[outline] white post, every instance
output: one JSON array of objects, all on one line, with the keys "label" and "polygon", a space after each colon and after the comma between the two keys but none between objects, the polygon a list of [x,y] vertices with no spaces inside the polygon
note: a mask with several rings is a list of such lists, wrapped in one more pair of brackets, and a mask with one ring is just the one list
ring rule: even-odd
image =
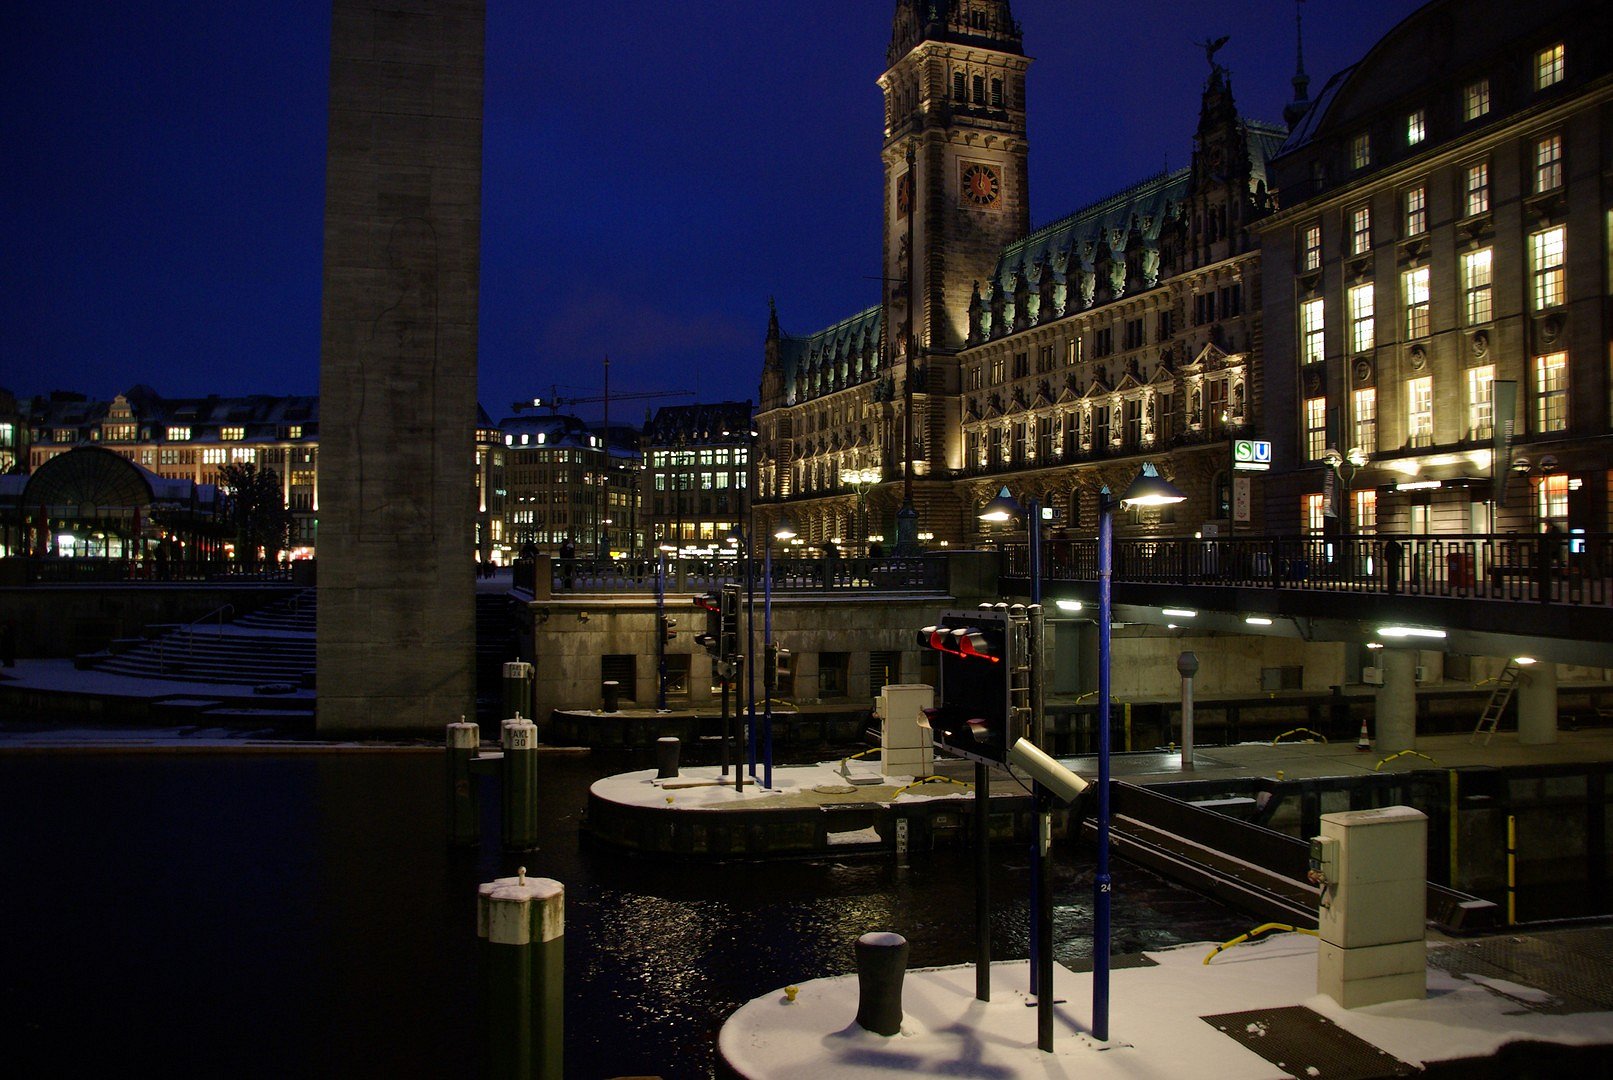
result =
[{"label": "white post", "polygon": [[1177,664],[1182,681],[1181,690],[1181,716],[1182,734],[1181,769],[1190,770],[1194,768],[1193,758],[1194,746],[1194,729],[1193,680],[1199,665],[1196,654],[1190,651],[1183,651],[1179,656]]}]

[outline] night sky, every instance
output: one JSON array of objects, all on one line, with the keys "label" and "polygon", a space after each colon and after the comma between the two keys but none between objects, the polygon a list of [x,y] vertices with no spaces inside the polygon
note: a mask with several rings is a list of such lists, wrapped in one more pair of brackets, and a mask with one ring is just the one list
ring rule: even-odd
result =
[{"label": "night sky", "polygon": [[[894,0],[555,3],[550,0],[488,0],[479,399],[495,418],[534,393],[598,393],[600,357],[612,357],[612,391],[689,390],[706,399],[755,397],[770,294],[786,331],[807,334],[877,301],[882,73]],[[142,381],[166,396],[317,392],[329,0],[252,4],[149,1],[136,4],[12,4],[0,26],[0,385],[22,396],[67,388],[105,399]],[[1095,3],[1088,0],[1016,0],[1029,56],[1032,222],[1040,226],[1188,157],[1206,63],[1196,40],[1231,35],[1221,54],[1243,114],[1276,122],[1292,90],[1295,4],[1291,0]],[[1303,7],[1312,94],[1417,6],[1414,0],[1312,0]],[[615,416],[639,416],[645,402],[622,403]]]}]

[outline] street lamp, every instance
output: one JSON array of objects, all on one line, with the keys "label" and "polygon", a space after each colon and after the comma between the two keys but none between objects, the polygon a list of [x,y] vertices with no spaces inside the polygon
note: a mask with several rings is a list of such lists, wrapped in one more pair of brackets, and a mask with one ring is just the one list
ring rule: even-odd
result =
[{"label": "street lamp", "polygon": [[858,500],[860,522],[859,542],[865,555],[867,551],[868,525],[866,505],[866,495],[869,488],[879,483],[882,478],[881,469],[875,467],[850,468],[842,469],[840,475],[841,483],[853,488]]},{"label": "street lamp", "polygon": [[[1108,1039],[1112,883],[1109,868],[1110,828],[1110,742],[1113,520],[1115,504],[1106,485],[1101,489],[1098,540],[1098,642],[1099,656],[1098,719],[1098,751],[1099,763],[1097,824],[1098,829],[1094,899],[1093,1037],[1103,1042]],[[1153,463],[1145,463],[1119,502],[1125,506],[1157,507],[1183,502],[1187,496],[1159,475]]]},{"label": "street lamp", "polygon": [[[773,693],[776,681],[776,664],[772,642],[771,601],[772,568],[771,553],[773,541],[787,542],[798,536],[794,525],[786,518],[779,518],[767,539],[764,551],[764,629],[763,642],[764,668],[764,713],[762,727],[763,758],[764,766],[763,787],[771,790],[772,752],[772,715]],[[751,734],[751,767],[754,773],[756,750],[756,734],[753,727]]]}]

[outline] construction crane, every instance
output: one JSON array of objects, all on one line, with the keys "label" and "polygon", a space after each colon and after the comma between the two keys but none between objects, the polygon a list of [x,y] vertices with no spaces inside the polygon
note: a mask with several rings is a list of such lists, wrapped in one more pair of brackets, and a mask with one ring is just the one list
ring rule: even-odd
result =
[{"label": "construction crane", "polygon": [[[603,393],[599,395],[564,397],[552,392],[550,398],[535,397],[529,402],[517,402],[512,405],[513,412],[518,414],[528,408],[548,407],[554,415],[562,408],[581,404],[602,403],[604,408],[602,427],[607,466],[605,483],[598,485],[595,509],[595,563],[603,561],[608,554],[607,531],[604,527],[607,520],[603,508],[609,485],[610,403],[614,400],[638,400],[685,396],[693,396],[691,391],[683,390],[613,394],[610,390],[610,361],[607,355],[603,360]],[[551,384],[551,391],[558,391],[558,386]]]}]

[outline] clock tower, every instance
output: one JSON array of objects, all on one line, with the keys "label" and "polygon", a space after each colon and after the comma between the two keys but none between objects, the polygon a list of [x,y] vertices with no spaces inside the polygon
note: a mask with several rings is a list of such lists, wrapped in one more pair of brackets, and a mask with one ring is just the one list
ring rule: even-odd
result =
[{"label": "clock tower", "polygon": [[[892,358],[902,361],[909,331],[916,337],[918,356],[954,353],[965,345],[969,330],[968,311],[973,284],[990,276],[1002,248],[1026,235],[1029,229],[1025,75],[1029,64],[1009,0],[897,0],[885,73],[878,80],[884,95],[884,303]],[[917,253],[913,282],[916,316],[910,320],[907,302],[909,244]]]},{"label": "clock tower", "polygon": [[956,353],[968,343],[970,302],[976,282],[989,278],[1003,248],[1029,233],[1025,77],[1029,65],[1009,0],[897,0],[886,70],[878,81],[884,95],[883,321],[891,380],[886,417],[885,476],[903,479],[902,510],[897,519],[898,550],[910,549],[924,530],[935,536],[964,535],[963,508],[945,481],[962,466],[961,399]]}]

